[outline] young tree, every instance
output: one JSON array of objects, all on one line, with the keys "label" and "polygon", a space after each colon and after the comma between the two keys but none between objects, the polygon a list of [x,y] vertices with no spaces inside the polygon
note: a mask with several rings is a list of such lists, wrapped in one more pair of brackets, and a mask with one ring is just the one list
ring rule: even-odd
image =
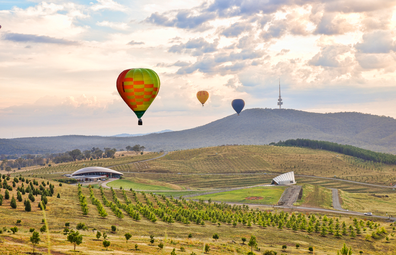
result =
[{"label": "young tree", "polygon": [[31,205],[30,200],[25,200],[24,204],[25,206],[25,211],[30,212],[31,210]]},{"label": "young tree", "polygon": [[154,236],[152,235],[150,235],[150,243],[153,244],[155,240],[154,241]]},{"label": "young tree", "polygon": [[126,242],[128,242],[128,240],[133,236],[129,233],[127,233],[125,234]]},{"label": "young tree", "polygon": [[101,235],[101,232],[99,231],[97,231],[96,236],[97,239],[100,239]]},{"label": "young tree", "polygon": [[243,243],[244,245],[247,239],[244,237],[241,238],[241,239]]},{"label": "young tree", "polygon": [[80,235],[78,231],[71,230],[67,237],[68,238],[66,239],[74,245],[74,252],[76,249],[76,245],[80,245],[82,243],[82,239],[83,239],[82,235]]},{"label": "young tree", "polygon": [[164,245],[162,242],[158,244],[158,247],[161,249],[163,249]]},{"label": "young tree", "polygon": [[18,233],[18,228],[16,226],[9,229],[13,232],[14,235],[17,231]]},{"label": "young tree", "polygon": [[116,232],[117,229],[116,226],[112,225],[111,228],[112,232]]},{"label": "young tree", "polygon": [[103,245],[106,249],[107,251],[107,249],[110,245],[110,241],[106,240],[104,240],[103,243]]},{"label": "young tree", "polygon": [[206,254],[207,253],[210,251],[210,246],[207,244],[206,243],[204,249]]},{"label": "young tree", "polygon": [[12,195],[11,203],[10,204],[13,209],[16,209],[17,206],[15,197],[13,196]]},{"label": "young tree", "polygon": [[349,248],[349,250],[345,243],[344,242],[343,248],[340,250],[340,254],[343,255],[352,255],[352,248]]},{"label": "young tree", "polygon": [[255,236],[251,235],[251,237],[248,244],[251,248],[251,253],[253,248],[254,247],[257,245],[257,241]]},{"label": "young tree", "polygon": [[219,236],[216,232],[213,236],[213,239],[218,240],[219,238]]},{"label": "young tree", "polygon": [[41,240],[38,232],[34,231],[32,234],[32,236],[30,238],[30,242],[32,243],[33,249],[33,255],[34,253],[35,245],[39,243]]}]

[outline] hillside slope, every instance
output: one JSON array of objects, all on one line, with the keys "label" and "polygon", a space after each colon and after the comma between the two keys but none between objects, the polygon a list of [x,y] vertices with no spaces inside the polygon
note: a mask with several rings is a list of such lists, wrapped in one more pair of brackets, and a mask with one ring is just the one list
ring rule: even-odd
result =
[{"label": "hillside slope", "polygon": [[214,146],[226,144],[266,144],[283,140],[301,138],[320,140],[352,145],[369,150],[396,154],[396,120],[392,118],[352,112],[322,114],[286,109],[249,109],[244,111],[238,116],[234,114],[202,126],[191,129],[136,137],[67,136],[49,137],[6,139],[0,139],[0,154],[50,153],[67,151],[77,148],[84,150],[94,147],[104,148],[109,147],[119,149],[124,148],[129,145],[139,144],[145,146],[147,150],[157,151],[162,150],[174,150]]}]

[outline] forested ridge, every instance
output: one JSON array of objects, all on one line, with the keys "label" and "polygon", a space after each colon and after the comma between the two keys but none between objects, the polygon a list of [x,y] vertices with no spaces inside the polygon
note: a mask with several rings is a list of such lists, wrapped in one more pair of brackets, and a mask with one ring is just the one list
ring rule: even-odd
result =
[{"label": "forested ridge", "polygon": [[306,139],[290,139],[285,141],[281,141],[277,143],[271,143],[272,145],[281,146],[289,146],[302,147],[314,149],[320,149],[339,153],[359,158],[369,161],[378,162],[389,164],[396,164],[396,155],[389,154],[376,152],[364,149],[349,145],[344,145],[331,142],[314,140]]}]

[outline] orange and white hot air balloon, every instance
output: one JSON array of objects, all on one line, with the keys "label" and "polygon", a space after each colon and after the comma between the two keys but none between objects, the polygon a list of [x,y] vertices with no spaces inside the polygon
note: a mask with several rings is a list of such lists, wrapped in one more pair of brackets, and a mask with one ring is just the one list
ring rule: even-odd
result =
[{"label": "orange and white hot air balloon", "polygon": [[206,91],[201,91],[197,92],[197,97],[200,102],[201,102],[202,106],[204,106],[204,104],[207,100],[209,97],[209,93]]}]

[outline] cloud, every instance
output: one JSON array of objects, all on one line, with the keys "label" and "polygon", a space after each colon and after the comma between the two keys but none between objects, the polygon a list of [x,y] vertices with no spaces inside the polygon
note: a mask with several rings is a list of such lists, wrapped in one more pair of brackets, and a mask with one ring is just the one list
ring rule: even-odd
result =
[{"label": "cloud", "polygon": [[114,29],[121,30],[127,30],[129,27],[127,23],[119,22],[102,21],[101,22],[97,22],[96,25],[100,26],[107,27]]},{"label": "cloud", "polygon": [[128,43],[126,44],[131,45],[141,45],[146,43],[142,42],[137,42],[133,40]]},{"label": "cloud", "polygon": [[165,15],[160,14],[158,13],[154,13],[144,21],[162,26],[182,28],[183,29],[189,29],[206,30],[210,27],[204,25],[206,22],[215,18],[217,16],[212,13],[203,13],[199,15],[194,15],[194,13],[187,10],[181,10],[176,13],[174,18],[169,18]]},{"label": "cloud", "polygon": [[240,35],[242,33],[246,31],[248,31],[252,29],[252,27],[250,24],[242,23],[234,23],[229,27],[223,30],[223,31],[221,34],[227,37],[236,37]]},{"label": "cloud", "polygon": [[357,53],[356,55],[356,59],[361,67],[364,69],[370,70],[375,69],[383,69],[387,72],[394,72],[396,69],[396,58],[391,56],[392,55],[378,54],[369,54]]},{"label": "cloud", "polygon": [[288,49],[282,49],[278,54],[277,52],[276,56],[281,56],[286,54],[290,52],[290,50]]},{"label": "cloud", "polygon": [[326,67],[338,67],[342,64],[339,63],[342,61],[339,57],[341,55],[349,51],[350,48],[348,46],[340,45],[327,45],[329,46],[324,46],[319,53],[318,53],[308,62],[310,65]]},{"label": "cloud", "polygon": [[6,33],[2,36],[4,40],[16,42],[21,42],[42,43],[52,44],[69,45],[78,45],[79,43],[75,41],[65,40],[67,39],[62,39],[46,36],[41,36],[29,34],[10,33]]},{"label": "cloud", "polygon": [[331,35],[344,34],[351,31],[355,30],[354,26],[348,22],[344,17],[338,16],[334,13],[324,13],[321,19],[314,32],[314,34],[320,34]]},{"label": "cloud", "polygon": [[374,31],[363,35],[363,42],[361,43],[357,43],[354,47],[359,51],[357,52],[366,53],[388,53],[391,51],[396,51],[396,44],[392,37],[392,33],[389,31],[380,30],[378,31]]},{"label": "cloud", "polygon": [[97,11],[105,9],[117,11],[121,11],[125,12],[127,9],[126,7],[112,0],[96,0],[97,2],[97,3],[92,5],[91,8],[92,10]]},{"label": "cloud", "polygon": [[169,48],[168,52],[177,53],[190,53],[194,56],[200,56],[204,54],[204,53],[208,53],[216,51],[218,45],[218,41],[216,40],[212,43],[207,42],[204,38],[193,38],[195,39],[191,39],[186,43],[181,43],[177,45],[174,45]]}]

